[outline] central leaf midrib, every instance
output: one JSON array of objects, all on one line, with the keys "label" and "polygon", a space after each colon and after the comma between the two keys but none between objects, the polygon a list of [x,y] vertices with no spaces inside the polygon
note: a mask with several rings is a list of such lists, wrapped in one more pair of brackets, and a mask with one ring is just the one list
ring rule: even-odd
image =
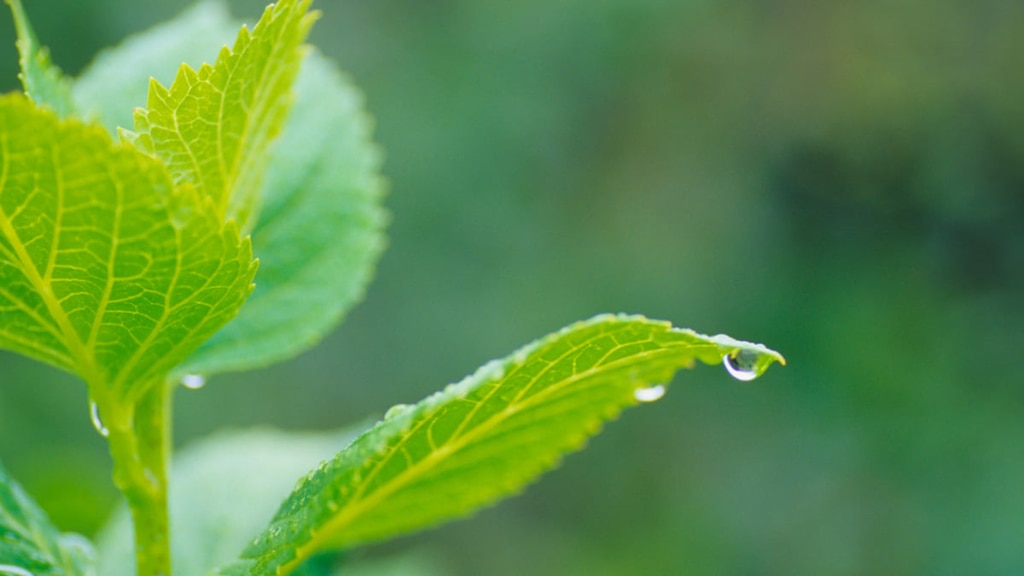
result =
[{"label": "central leaf midrib", "polygon": [[[551,395],[599,372],[613,371],[620,366],[640,362],[649,357],[667,352],[676,347],[704,347],[709,345],[681,342],[664,343],[659,348],[641,352],[603,366],[597,361],[586,371],[576,374],[525,399],[519,399],[520,404],[510,411],[513,403],[457,438],[451,438],[427,456],[398,474],[386,485],[363,498],[361,494],[356,494],[342,513],[313,532],[313,537],[296,548],[296,561],[303,559],[325,539],[318,534],[330,534],[353,522],[376,503],[411,483],[413,478],[420,476],[424,468],[429,469],[435,466],[437,461],[450,457],[512,416]],[[529,387],[567,356],[579,351],[582,347],[578,346],[571,349],[550,364],[523,388]],[[412,436],[428,421],[430,415],[425,415],[415,427],[404,434],[400,444],[404,444]],[[374,466],[370,475],[362,480],[364,486],[369,484],[373,477],[390,459],[390,455]],[[619,343],[601,357],[605,358],[624,345]],[[390,450],[392,455],[400,449],[398,444]],[[479,403],[485,403],[494,391]]]},{"label": "central leaf midrib", "polygon": [[[59,302],[56,298],[48,281],[44,281],[44,277],[40,276],[20,237],[14,229],[6,213],[0,210],[0,228],[8,239],[16,255],[23,273],[39,294],[52,318],[60,330],[66,347],[83,378],[88,381],[97,379],[98,375],[85,347]],[[10,168],[9,162],[10,156],[8,131],[6,129],[0,137],[0,147],[3,153],[3,162],[0,171],[0,191],[6,189]],[[59,175],[60,171],[55,160],[53,168],[57,178],[57,213],[54,220],[57,225],[62,222],[64,189]],[[51,249],[46,275],[49,279],[55,261],[59,228],[55,225],[53,245]],[[51,161],[56,153],[56,145],[51,150]]]},{"label": "central leaf midrib", "polygon": [[[254,128],[256,115],[253,111],[260,110],[260,106],[264,106],[273,87],[273,82],[264,89],[257,90],[252,102],[256,104],[248,109],[236,149],[230,164],[231,170],[227,168],[223,146],[224,140],[221,132],[223,128],[227,91],[219,91],[220,95],[219,117],[221,121],[217,123],[217,138],[218,156],[225,188],[220,208],[221,220],[225,219],[235,193],[236,183],[241,173],[242,161],[246,148],[244,143],[250,141],[248,135]],[[235,54],[237,58],[234,66],[229,69],[225,87],[227,87],[236,74],[238,66],[244,55],[261,37],[256,34],[250,34],[248,44],[239,52]],[[263,87],[264,80],[276,61],[282,57],[281,50],[274,50],[271,57],[267,59],[266,65],[262,66],[254,85]],[[279,39],[289,30],[289,26],[282,26],[279,35],[275,37],[274,47],[280,45]],[[249,153],[250,161],[255,161],[254,154]],[[279,18],[287,18],[284,14]],[[272,20],[267,24],[273,24]]]},{"label": "central leaf midrib", "polygon": [[[103,324],[103,320],[115,282],[115,267],[118,250],[123,213],[123,188],[121,183],[113,174],[108,172],[112,184],[115,190],[115,203],[113,223],[110,240],[110,247],[107,258],[107,273],[103,292],[100,299],[86,346],[90,349],[95,349],[97,339]],[[60,237],[56,233],[54,237]]]}]

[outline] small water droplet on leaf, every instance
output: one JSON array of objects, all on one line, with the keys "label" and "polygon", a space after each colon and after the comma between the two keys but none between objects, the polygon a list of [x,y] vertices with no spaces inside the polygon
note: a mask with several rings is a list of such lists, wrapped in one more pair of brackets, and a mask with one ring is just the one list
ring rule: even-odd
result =
[{"label": "small water droplet on leaf", "polygon": [[659,385],[649,386],[651,387],[637,388],[634,392],[634,396],[637,401],[642,402],[653,402],[658,400],[663,397],[666,391],[665,385]]},{"label": "small water droplet on leaf", "polygon": [[206,379],[204,376],[196,374],[187,374],[182,377],[181,382],[183,386],[194,391],[201,388],[206,385]]},{"label": "small water droplet on leaf", "polygon": [[388,419],[396,417],[405,412],[409,410],[411,406],[407,404],[396,404],[387,410],[384,416],[385,419]]},{"label": "small water droplet on leaf", "polygon": [[102,437],[106,438],[109,434],[109,430],[103,423],[101,419],[98,404],[94,401],[90,401],[90,419],[93,426]]},{"label": "small water droplet on leaf", "polygon": [[722,363],[728,373],[734,378],[741,381],[752,381],[758,377],[757,364],[760,354],[754,351],[748,350],[740,350],[732,354],[728,354],[723,357]]}]

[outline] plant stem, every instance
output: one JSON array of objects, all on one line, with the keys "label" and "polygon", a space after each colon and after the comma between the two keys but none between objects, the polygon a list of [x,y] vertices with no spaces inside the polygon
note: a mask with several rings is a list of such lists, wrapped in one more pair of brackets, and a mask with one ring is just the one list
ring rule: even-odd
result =
[{"label": "plant stem", "polygon": [[114,482],[127,499],[132,514],[135,536],[137,575],[142,576],[171,576],[171,566],[167,496],[167,462],[170,450],[170,387],[163,380],[148,387],[148,391],[133,405],[110,406],[111,417],[108,423],[110,448],[114,466]]}]

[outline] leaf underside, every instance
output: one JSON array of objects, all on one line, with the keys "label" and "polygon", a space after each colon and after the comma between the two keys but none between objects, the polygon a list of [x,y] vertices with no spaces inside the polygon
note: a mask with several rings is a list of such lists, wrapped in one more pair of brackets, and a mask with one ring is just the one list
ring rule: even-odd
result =
[{"label": "leaf underside", "polygon": [[194,353],[175,372],[209,374],[262,367],[294,356],[313,346],[340,321],[344,313],[360,300],[385,245],[383,232],[387,219],[380,205],[383,185],[378,175],[380,154],[370,140],[370,122],[362,108],[362,98],[325,57],[311,49],[303,62],[295,87],[295,103],[280,139],[275,143],[265,184],[265,204],[252,235],[254,253],[262,260],[254,291],[239,315]]},{"label": "leaf underside", "polygon": [[[61,534],[50,522],[43,511],[26,495],[19,485],[7,476],[2,466],[0,466],[0,574],[16,574],[27,573],[37,576],[89,576],[94,574],[94,553],[89,543],[82,537],[72,534]],[[11,568],[22,570],[17,572]]]},{"label": "leaf underside", "polygon": [[543,472],[555,466],[564,454],[578,449],[621,409],[638,403],[637,391],[668,382],[679,368],[692,367],[696,360],[715,365],[728,356],[743,354],[758,375],[783,357],[767,348],[721,336],[709,337],[641,317],[604,315],[571,326],[527,346],[507,358],[489,363],[475,374],[411,407],[395,407],[379,424],[303,479],[265,531],[244,550],[240,560],[221,569],[220,574],[261,576],[287,574],[309,556],[324,549],[346,548],[412,531],[462,516],[518,491]]},{"label": "leaf underside", "polygon": [[18,95],[0,97],[0,345],[81,375],[95,394],[99,387],[124,397],[161,378],[234,315],[249,293],[255,269],[249,242],[240,238],[236,226],[223,224],[191,186],[174,187],[161,163],[131,148],[115,145],[101,128],[60,120]]}]

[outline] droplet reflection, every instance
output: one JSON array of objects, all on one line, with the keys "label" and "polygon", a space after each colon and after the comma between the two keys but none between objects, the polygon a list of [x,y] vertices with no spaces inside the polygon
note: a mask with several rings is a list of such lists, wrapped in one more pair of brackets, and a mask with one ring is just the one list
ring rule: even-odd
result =
[{"label": "droplet reflection", "polygon": [[760,355],[756,352],[748,350],[740,350],[733,354],[728,354],[724,356],[722,362],[727,372],[734,378],[741,381],[751,381],[757,378],[759,374],[756,368],[757,362]]},{"label": "droplet reflection", "polygon": [[664,396],[666,391],[665,385],[658,385],[642,388],[637,388],[634,392],[635,399],[640,402],[653,402],[658,400]]},{"label": "droplet reflection", "polygon": [[206,379],[204,376],[196,374],[187,374],[182,377],[181,382],[183,386],[194,391],[201,388],[206,384]]},{"label": "droplet reflection", "polygon": [[109,430],[103,423],[101,419],[99,409],[97,403],[94,401],[90,401],[90,419],[94,428],[96,429],[99,434],[105,438],[109,436]]}]

